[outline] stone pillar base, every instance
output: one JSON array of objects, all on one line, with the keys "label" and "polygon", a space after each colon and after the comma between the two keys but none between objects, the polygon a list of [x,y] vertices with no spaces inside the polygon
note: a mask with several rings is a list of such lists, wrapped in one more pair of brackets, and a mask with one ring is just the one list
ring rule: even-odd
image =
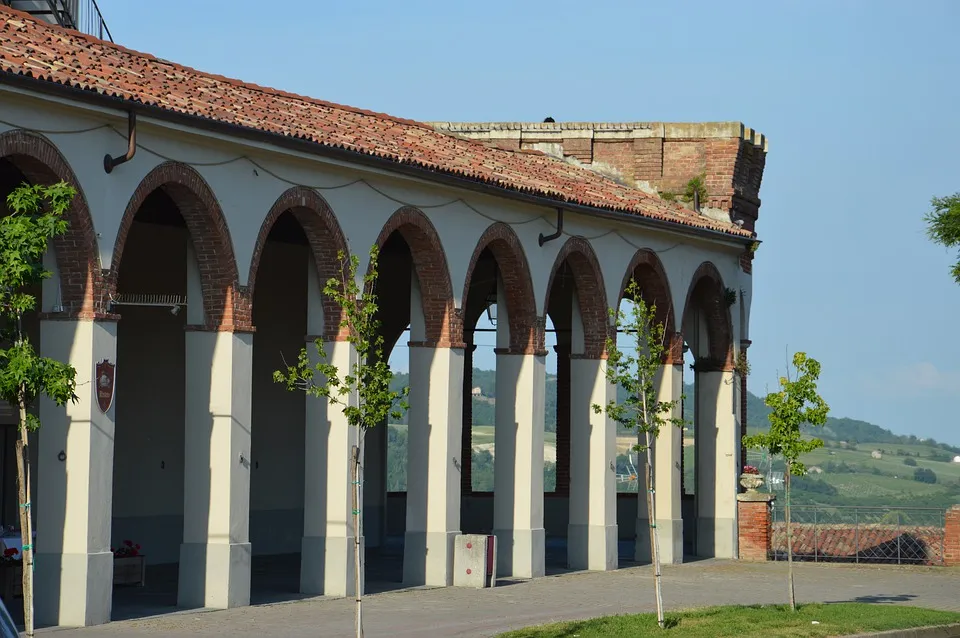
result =
[{"label": "stone pillar base", "polygon": [[[38,625],[85,626],[107,623],[111,620],[113,585],[113,552],[101,552],[86,554],[68,554],[38,553],[35,557],[35,617]],[[8,606],[16,603],[8,600]]]},{"label": "stone pillar base", "polygon": [[178,606],[186,608],[202,608],[225,609],[250,605],[251,543],[216,544],[204,543],[185,543],[180,546],[179,578],[178,589]]},{"label": "stone pillar base", "polygon": [[697,539],[697,555],[701,557],[709,557],[725,559],[735,558],[737,547],[737,529],[735,520],[727,518],[698,518]]},{"label": "stone pillar base", "polygon": [[537,529],[524,529],[494,530],[498,545],[497,551],[498,559],[497,572],[498,576],[511,576],[517,578],[533,578],[545,575],[545,531],[542,527]]},{"label": "stone pillar base", "polygon": [[456,538],[462,532],[458,531],[438,532],[409,531],[405,533],[403,567],[403,584],[413,586],[453,586],[454,553]]},{"label": "stone pillar base", "polygon": [[[300,593],[341,597],[354,595],[355,577],[355,538],[351,537],[302,537],[300,581]],[[361,574],[361,588],[365,588],[365,574]],[[361,552],[365,551],[365,541],[361,538]]]},{"label": "stone pillar base", "polygon": [[682,564],[684,555],[683,544],[683,519],[657,519],[657,530],[662,564]]},{"label": "stone pillar base", "polygon": [[740,560],[749,561],[769,561],[772,537],[771,522],[771,506],[775,498],[774,494],[754,493],[748,492],[737,495],[738,507],[738,552]]},{"label": "stone pillar base", "polygon": [[618,525],[605,526],[591,525],[571,525],[568,528],[567,540],[568,544],[568,566],[572,569],[600,571],[611,571],[618,568]]}]

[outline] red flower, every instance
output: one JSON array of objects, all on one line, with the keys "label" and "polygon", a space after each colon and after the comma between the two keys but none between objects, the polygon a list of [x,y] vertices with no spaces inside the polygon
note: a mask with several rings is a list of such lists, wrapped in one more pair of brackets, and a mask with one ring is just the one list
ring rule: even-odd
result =
[{"label": "red flower", "polygon": [[140,544],[136,544],[135,547],[136,550],[140,550],[141,549],[141,545]]},{"label": "red flower", "polygon": [[124,540],[124,545],[128,547],[132,547],[133,545],[132,541],[130,540]]},{"label": "red flower", "polygon": [[16,548],[6,548],[3,554],[4,557],[11,557],[16,556],[19,552],[20,551]]}]

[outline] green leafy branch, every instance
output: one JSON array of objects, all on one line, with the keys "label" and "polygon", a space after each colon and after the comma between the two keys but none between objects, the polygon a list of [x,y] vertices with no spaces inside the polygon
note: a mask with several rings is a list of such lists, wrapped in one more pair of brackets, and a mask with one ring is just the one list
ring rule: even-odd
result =
[{"label": "green leafy branch", "polygon": [[[927,231],[931,240],[938,244],[951,248],[960,246],[960,192],[944,197],[934,197],[931,201],[932,210],[924,216],[924,220],[928,225]],[[960,284],[960,258],[951,269],[951,273],[955,280]]]},{"label": "green leafy branch", "polygon": [[[378,317],[379,308],[375,286],[378,270],[378,248],[375,244],[370,251],[370,261],[367,273],[362,279],[362,289],[358,282],[359,259],[355,254],[348,259],[342,251],[337,258],[343,266],[341,279],[331,278],[326,282],[323,293],[343,310],[339,326],[358,356],[348,370],[343,371],[330,361],[322,338],[315,339],[315,345],[320,361],[313,366],[305,348],[301,350],[296,364],[274,373],[274,381],[285,384],[289,390],[302,390],[315,397],[321,397],[341,407],[349,425],[365,430],[383,422],[388,416],[399,419],[408,407],[406,400],[409,390],[395,391],[390,389],[392,373],[383,355],[384,342]],[[350,396],[355,392],[357,396],[357,405],[351,405]]]},{"label": "green leafy branch", "polygon": [[[635,280],[630,280],[626,290],[626,298],[633,300],[629,312],[610,309],[610,315],[614,318],[618,330],[633,335],[633,355],[618,347],[616,338],[608,338],[606,344],[608,356],[605,374],[608,382],[627,391],[623,404],[614,399],[609,401],[606,406],[592,405],[596,414],[604,412],[621,427],[649,434],[651,439],[656,438],[663,427],[669,425],[680,427],[684,425],[684,419],[664,416],[672,413],[682,399],[660,402],[655,384],[656,376],[661,370],[668,346],[667,335],[663,324],[656,321],[656,306],[645,302],[641,295],[640,286]],[[641,443],[638,438],[638,444],[633,447],[635,451],[644,451],[650,443]]]}]

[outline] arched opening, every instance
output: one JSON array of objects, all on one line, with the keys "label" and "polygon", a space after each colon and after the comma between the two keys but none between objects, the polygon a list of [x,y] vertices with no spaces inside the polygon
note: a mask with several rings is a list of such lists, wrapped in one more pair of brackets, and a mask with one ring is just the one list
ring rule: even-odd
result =
[{"label": "arched opening", "polygon": [[687,400],[684,405],[685,430],[682,475],[684,502],[684,545],[687,552],[697,556],[733,557],[736,551],[736,478],[740,456],[739,432],[735,429],[735,385],[732,334],[728,294],[715,267],[705,262],[696,271],[691,281],[683,314],[682,331],[684,347],[684,379],[692,379],[692,385],[686,385]]},{"label": "arched opening", "polygon": [[460,526],[464,533],[495,534],[498,538],[498,573],[522,576],[542,575],[545,563],[544,490],[556,490],[555,427],[546,426],[545,410],[551,394],[546,385],[553,382],[552,403],[556,403],[555,378],[547,380],[543,328],[539,325],[529,268],[518,238],[509,226],[497,223],[488,228],[478,241],[467,271],[462,301],[466,351],[463,384],[463,432],[460,457],[464,460],[461,484],[463,503],[460,513]]},{"label": "arched opening", "polygon": [[114,592],[114,617],[141,615],[163,607],[224,607],[248,601],[248,594],[236,597],[238,583],[248,593],[249,571],[241,569],[218,570],[211,566],[248,551],[249,439],[250,335],[234,332],[250,325],[249,309],[239,295],[232,243],[215,197],[198,173],[183,165],[166,162],[149,173],[134,193],[121,221],[105,292],[109,310],[119,316],[117,331],[117,383],[113,471],[112,536],[117,547],[129,540],[143,556],[151,574],[145,588],[117,588]]},{"label": "arched opening", "polygon": [[[114,588],[114,618],[154,611],[139,609],[148,599],[150,607],[175,607],[184,524],[185,462],[185,390],[186,342],[188,279],[197,274],[190,235],[178,205],[162,185],[148,194],[133,215],[116,273],[114,298],[122,302],[111,309],[120,317],[117,327],[117,352],[118,390],[116,394],[113,481],[112,537],[115,550],[129,541],[144,555],[149,573],[149,598],[136,588]],[[170,306],[150,305],[162,296],[170,296]]]},{"label": "arched opening", "polygon": [[367,432],[364,444],[365,473],[363,494],[364,536],[366,547],[366,591],[380,591],[403,584],[452,584],[452,564],[448,564],[454,535],[459,529],[460,498],[453,479],[459,463],[450,441],[460,441],[460,390],[463,360],[462,329],[455,311],[445,255],[431,221],[417,209],[405,208],[394,213],[376,241],[379,248],[378,275],[375,286],[384,354],[395,374],[394,389],[408,385],[410,410],[397,420],[390,419]]},{"label": "arched opening", "polygon": [[546,310],[549,323],[546,336],[550,337],[552,324],[555,344],[546,351],[557,353],[547,361],[555,371],[556,387],[555,417],[556,489],[545,497],[545,524],[548,540],[548,559],[558,565],[575,569],[607,570],[616,568],[618,559],[615,491],[609,469],[603,461],[614,442],[612,422],[594,412],[593,405],[607,403],[604,361],[609,322],[608,307],[601,268],[591,245],[583,238],[571,238],[565,243],[556,259],[547,290]]},{"label": "arched opening", "polygon": [[[682,344],[676,333],[675,317],[668,279],[659,258],[651,250],[640,250],[634,257],[623,280],[618,308],[624,317],[632,317],[634,302],[641,300],[648,307],[655,307],[654,321],[663,327],[664,358],[657,384],[659,401],[678,401],[682,392]],[[662,428],[653,445],[655,482],[657,498],[656,525],[658,530],[662,561],[666,563],[681,563],[684,555],[683,534],[689,530],[684,517],[681,476],[683,431],[673,426]],[[632,543],[631,560],[643,563],[650,562],[650,520],[645,493],[646,454],[633,451],[635,445],[642,444],[638,432],[619,429],[617,433],[617,480],[619,534],[622,541]],[[636,335],[626,333],[623,326],[618,326],[617,346],[634,354],[638,344]],[[639,299],[627,298],[626,291],[631,280],[639,286]],[[681,417],[682,407],[678,405],[671,417]],[[625,389],[616,388],[618,398],[625,399]]]},{"label": "arched opening", "polygon": [[251,601],[255,603],[295,595],[300,592],[301,544],[304,521],[304,486],[306,398],[302,392],[291,392],[273,380],[273,372],[295,362],[302,347],[314,348],[304,340],[308,333],[308,268],[313,268],[307,236],[293,212],[288,210],[277,216],[263,243],[255,278],[250,284],[253,288],[253,322],[256,327],[253,352],[253,380],[251,401],[250,540],[252,548]]}]

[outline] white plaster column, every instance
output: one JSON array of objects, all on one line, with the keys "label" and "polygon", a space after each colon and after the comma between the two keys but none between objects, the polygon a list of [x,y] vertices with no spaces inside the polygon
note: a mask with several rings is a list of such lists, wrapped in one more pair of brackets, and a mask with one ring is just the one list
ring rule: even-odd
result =
[{"label": "white plaster column", "polygon": [[614,570],[618,565],[618,539],[616,489],[616,423],[603,412],[596,414],[592,405],[606,406],[616,395],[615,386],[606,381],[605,372],[606,361],[597,359],[572,358],[571,363],[571,390],[570,489],[568,539],[568,564],[571,569]]},{"label": "white plaster column", "polygon": [[543,493],[545,394],[545,356],[541,354],[516,354],[497,348],[495,425],[494,532],[498,540],[498,573],[527,579],[545,574],[545,533],[543,525],[544,498]]},{"label": "white plaster column", "polygon": [[249,604],[250,590],[251,547],[249,539],[250,433],[253,334],[188,329],[186,337],[185,456],[184,531],[180,554],[178,605],[185,607],[229,608]]},{"label": "white plaster column", "polygon": [[703,371],[698,373],[697,436],[697,506],[698,510],[697,555],[721,558],[734,558],[737,549],[736,500],[740,450],[739,429],[736,417],[735,389],[738,384],[735,371]]},{"label": "white plaster column", "polygon": [[455,536],[460,533],[460,458],[462,447],[462,405],[464,352],[462,348],[429,347],[420,342],[410,342],[410,376],[406,526],[403,565],[403,583],[410,585],[449,586],[453,584],[453,559]]},{"label": "white plaster column", "polygon": [[[38,624],[81,626],[105,623],[110,621],[113,589],[113,555],[110,550],[115,412],[112,404],[105,414],[98,405],[95,365],[103,359],[116,364],[116,321],[68,320],[42,320],[41,325],[41,355],[70,363],[76,370],[76,393],[79,401],[59,407],[47,398],[40,400],[40,420],[37,491],[32,498],[41,505],[36,510],[35,610]],[[123,379],[121,370],[114,391],[122,391]]]},{"label": "white plaster column", "polygon": [[[683,431],[672,423],[663,427],[655,443],[654,452],[656,503],[656,522],[661,555],[661,563],[666,564],[681,564],[683,560],[683,522],[681,510],[681,459],[683,452]],[[658,400],[662,402],[677,401],[674,410],[669,414],[664,415],[665,418],[680,418],[681,412],[680,400],[683,391],[682,378],[682,361],[677,365],[669,364],[662,366],[657,380]]]},{"label": "white plaster column", "polygon": [[[306,400],[304,513],[304,529],[302,543],[300,587],[302,593],[335,596],[354,596],[355,574],[355,533],[352,509],[351,451],[358,440],[358,430],[349,425],[340,405],[330,404],[325,399],[308,396]],[[357,356],[355,348],[345,340],[324,343],[329,361],[344,374],[351,370]],[[307,346],[313,364],[317,363],[318,357],[311,337]],[[352,393],[344,399],[351,405],[356,405],[356,394]]]}]

